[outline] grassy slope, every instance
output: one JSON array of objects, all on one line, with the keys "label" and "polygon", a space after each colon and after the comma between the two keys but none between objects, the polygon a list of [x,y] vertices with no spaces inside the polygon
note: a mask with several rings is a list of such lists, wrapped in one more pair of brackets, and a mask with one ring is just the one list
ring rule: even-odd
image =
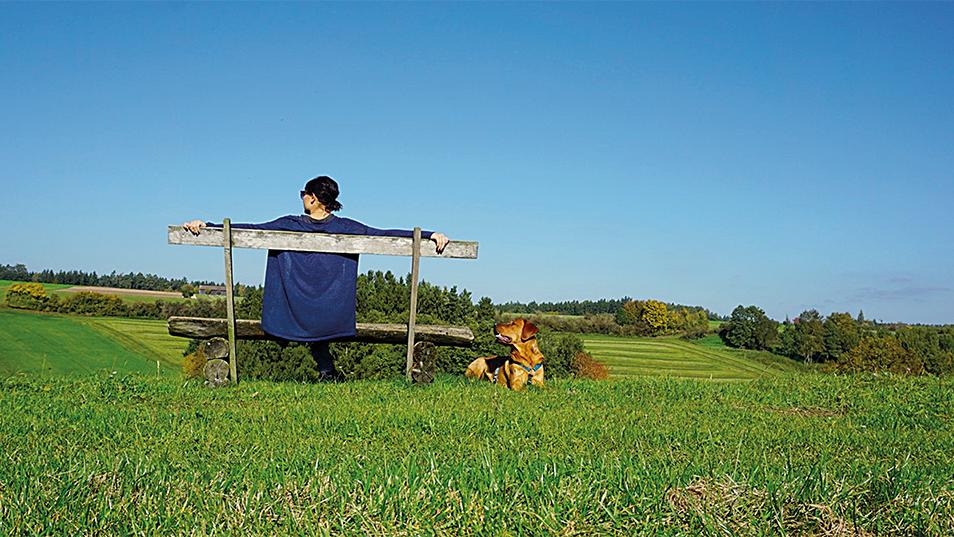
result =
[{"label": "grassy slope", "polygon": [[766,533],[852,535],[855,528],[878,534],[951,535],[954,531],[954,380],[845,377],[791,374],[743,383],[719,383],[653,378],[624,379],[616,382],[554,381],[546,389],[520,393],[447,379],[423,387],[383,381],[312,385],[246,382],[233,389],[209,390],[196,383],[136,376],[53,380],[16,377],[0,381],[0,534],[250,534],[643,535],[762,535]]},{"label": "grassy slope", "polygon": [[162,321],[99,317],[87,317],[40,313],[0,307],[0,373],[9,374],[19,371],[39,372],[57,374],[83,374],[104,369],[112,371],[156,373],[156,360],[160,361],[162,373],[177,374],[182,351],[187,344],[186,340],[169,336]]},{"label": "grassy slope", "polygon": [[716,336],[709,336],[695,343],[672,337],[648,338],[613,336],[597,334],[583,335],[586,351],[608,366],[612,377],[647,376],[669,376],[683,378],[701,378],[717,380],[744,380],[776,375],[784,371],[798,371],[803,369],[798,363],[767,353],[757,353],[726,348]]}]

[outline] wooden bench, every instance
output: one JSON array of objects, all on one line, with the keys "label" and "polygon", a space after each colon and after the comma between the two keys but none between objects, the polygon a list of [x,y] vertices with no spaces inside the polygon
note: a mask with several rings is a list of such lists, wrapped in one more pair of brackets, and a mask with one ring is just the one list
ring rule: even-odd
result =
[{"label": "wooden bench", "polygon": [[[407,379],[413,381],[428,381],[431,376],[424,367],[435,345],[452,346],[469,346],[475,337],[469,327],[426,325],[416,325],[417,298],[420,257],[477,259],[478,242],[468,241],[452,241],[438,254],[432,241],[421,242],[421,228],[415,226],[412,238],[284,231],[274,231],[231,228],[230,219],[225,218],[222,228],[205,227],[196,236],[182,226],[168,225],[168,243],[174,244],[223,247],[224,252],[227,319],[216,319],[185,317],[169,317],[168,322],[169,333],[176,336],[203,339],[208,343],[214,338],[227,337],[227,341],[217,341],[203,346],[215,359],[228,358],[228,381],[238,384],[238,377],[235,350],[235,339],[272,339],[262,330],[260,320],[235,320],[232,260],[232,248],[248,248],[336,253],[408,256],[412,257],[409,317],[408,324],[385,324],[357,323],[355,337],[336,341],[360,341],[376,343],[407,343]],[[223,382],[222,373],[216,373],[217,378]]]}]

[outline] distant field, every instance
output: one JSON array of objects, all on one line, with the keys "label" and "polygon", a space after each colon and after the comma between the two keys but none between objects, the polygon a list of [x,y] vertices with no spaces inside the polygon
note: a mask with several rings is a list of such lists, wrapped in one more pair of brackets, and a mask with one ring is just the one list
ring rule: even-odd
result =
[{"label": "distant field", "polygon": [[[153,302],[160,300],[171,302],[185,302],[193,299],[183,297],[181,293],[158,291],[90,286],[76,286],[68,284],[55,284],[41,283],[51,294],[56,294],[62,299],[81,291],[87,291],[119,296],[124,302],[132,303],[137,302]],[[24,283],[10,280],[0,280],[0,297],[4,297],[8,288],[15,283]],[[196,298],[200,300],[224,300],[224,296],[208,296],[204,295]],[[242,297],[235,297],[237,302],[241,301]]]},{"label": "distant field", "polygon": [[[103,294],[119,296],[124,302],[152,302],[159,300],[174,302],[181,302],[191,300],[183,297],[181,293],[175,292],[116,288],[93,286],[70,286],[56,291],[62,298],[78,292],[93,292]],[[201,297],[205,299],[216,299],[212,297]]]},{"label": "distant field", "polygon": [[782,372],[806,370],[801,365],[791,360],[766,353],[741,352],[724,347],[717,336],[709,336],[696,343],[672,337],[650,338],[611,336],[596,334],[583,335],[586,350],[599,361],[608,366],[611,377],[655,376],[708,379],[724,381],[746,380],[777,375]]},{"label": "distant field", "polygon": [[188,340],[167,335],[164,321],[100,317],[87,317],[40,313],[0,307],[0,374],[11,374],[21,371],[64,375],[85,374],[102,370],[156,374],[158,360],[162,374],[179,374],[179,365]]},{"label": "distant field", "polygon": [[[23,282],[8,280],[4,280],[0,279],[0,295],[5,296],[6,292],[10,286],[16,283],[27,283]],[[40,283],[48,292],[50,292],[65,288],[72,287],[71,285],[63,284],[58,284]]]}]

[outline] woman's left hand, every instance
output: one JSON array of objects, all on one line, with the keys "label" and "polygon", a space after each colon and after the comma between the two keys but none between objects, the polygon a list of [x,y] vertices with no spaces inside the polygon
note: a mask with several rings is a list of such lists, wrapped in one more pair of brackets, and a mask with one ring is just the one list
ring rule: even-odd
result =
[{"label": "woman's left hand", "polygon": [[450,241],[448,237],[441,233],[436,232],[431,235],[430,240],[434,241],[436,245],[436,249],[437,253],[442,253],[445,247]]}]

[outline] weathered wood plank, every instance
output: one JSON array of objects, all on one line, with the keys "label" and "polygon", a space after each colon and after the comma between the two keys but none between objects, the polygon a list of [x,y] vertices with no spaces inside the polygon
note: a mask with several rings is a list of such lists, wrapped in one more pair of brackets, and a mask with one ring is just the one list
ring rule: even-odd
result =
[{"label": "weathered wood plank", "polygon": [[[388,237],[340,234],[240,229],[231,229],[232,248],[245,248],[342,253],[411,256],[413,251],[413,239],[401,237]],[[224,243],[223,228],[203,228],[198,235],[194,235],[183,227],[170,225],[168,229],[168,244],[175,244],[222,247]],[[478,242],[452,240],[439,255],[436,251],[436,244],[429,240],[421,243],[421,256],[445,258],[477,259]]]},{"label": "weathered wood plank", "polygon": [[[170,335],[202,339],[224,336],[227,332],[227,319],[187,317],[169,317],[168,322],[168,331]],[[468,326],[415,325],[415,341],[426,341],[441,346],[456,346],[463,347],[470,346],[474,339],[474,335]],[[398,324],[356,323],[356,337],[339,341],[356,341],[374,343],[391,343],[399,344],[407,342],[407,324]],[[236,339],[274,339],[262,330],[260,321],[239,319],[235,321]]]},{"label": "weathered wood plank", "polygon": [[225,218],[223,226],[223,238],[225,269],[225,277],[227,304],[227,329],[229,348],[229,372],[231,383],[238,384],[237,373],[235,326],[234,293],[232,262],[232,238],[229,218]]},{"label": "weathered wood plank", "polygon": [[414,362],[414,351],[417,299],[418,288],[421,236],[421,230],[418,226],[413,229],[411,282],[410,295],[409,318],[407,334],[406,373],[408,381],[412,381],[412,370]]}]

